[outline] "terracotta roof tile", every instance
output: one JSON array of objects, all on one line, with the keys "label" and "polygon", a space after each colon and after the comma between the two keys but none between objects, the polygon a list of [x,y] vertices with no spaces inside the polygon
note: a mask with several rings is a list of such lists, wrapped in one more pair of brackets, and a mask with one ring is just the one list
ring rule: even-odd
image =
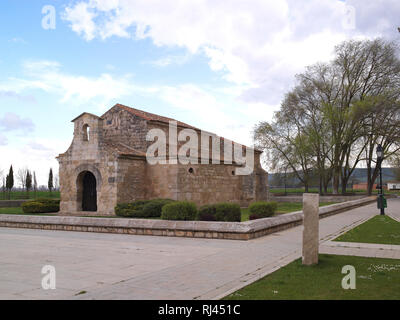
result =
[{"label": "terracotta roof tile", "polygon": [[113,107],[118,107],[125,110],[130,113],[137,116],[149,121],[157,121],[169,124],[168,123],[171,121],[176,121],[178,126],[179,126],[196,130],[201,130],[197,128],[177,120],[170,118],[158,115],[144,111],[133,108],[121,104],[117,104]]},{"label": "terracotta roof tile", "polygon": [[[113,107],[118,107],[132,114],[142,118],[148,121],[155,121],[162,122],[167,124],[171,121],[176,121],[178,126],[195,130],[200,130],[200,129],[192,126],[183,122],[170,118],[158,115],[141,110],[130,107],[121,104],[117,104]],[[233,142],[232,140],[221,137],[219,138],[223,141],[225,140]],[[261,153],[263,151],[255,149],[254,150]],[[240,144],[239,144],[245,147],[247,146]]]}]

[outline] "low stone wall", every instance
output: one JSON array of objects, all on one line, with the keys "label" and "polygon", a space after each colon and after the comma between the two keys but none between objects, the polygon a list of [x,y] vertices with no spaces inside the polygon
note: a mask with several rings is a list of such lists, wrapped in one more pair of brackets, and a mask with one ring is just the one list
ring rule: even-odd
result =
[{"label": "low stone wall", "polygon": [[[217,222],[195,221],[173,221],[142,219],[108,218],[75,217],[59,216],[38,216],[16,215],[0,215],[0,227],[23,228],[87,232],[111,233],[141,235],[167,236],[221,239],[242,240],[247,240],[256,238],[302,224],[303,218],[303,211],[299,211],[270,218],[259,219],[245,222]],[[369,197],[361,199],[327,206],[319,208],[319,213],[321,218],[371,203],[376,201],[376,197]]]},{"label": "low stone wall", "polygon": [[1,200],[0,203],[0,208],[13,207],[13,208],[18,207],[19,207],[25,202],[29,200]]},{"label": "low stone wall", "polygon": [[[362,199],[366,197],[365,195],[360,195],[346,196],[338,195],[336,196],[331,195],[327,196],[320,196],[320,202],[345,202],[355,200]],[[291,195],[285,196],[274,196],[271,192],[270,195],[270,199],[271,201],[284,202],[300,202],[304,201],[302,195],[295,196]]]}]

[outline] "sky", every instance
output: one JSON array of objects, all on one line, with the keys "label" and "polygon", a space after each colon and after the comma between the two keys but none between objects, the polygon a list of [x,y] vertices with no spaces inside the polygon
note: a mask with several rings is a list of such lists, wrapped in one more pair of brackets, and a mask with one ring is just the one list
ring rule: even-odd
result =
[{"label": "sky", "polygon": [[39,184],[46,185],[50,167],[58,171],[57,155],[66,151],[71,143],[73,131],[72,119],[85,111],[100,115],[118,103],[176,119],[247,145],[252,145],[252,131],[257,122],[272,120],[273,113],[278,110],[283,96],[294,86],[296,74],[301,73],[307,65],[332,60],[335,45],[349,39],[371,39],[379,37],[400,41],[400,0],[356,0],[352,1],[326,0],[173,0],[1,0],[0,5],[0,171],[7,172],[12,163],[15,171],[26,167],[36,172]]}]

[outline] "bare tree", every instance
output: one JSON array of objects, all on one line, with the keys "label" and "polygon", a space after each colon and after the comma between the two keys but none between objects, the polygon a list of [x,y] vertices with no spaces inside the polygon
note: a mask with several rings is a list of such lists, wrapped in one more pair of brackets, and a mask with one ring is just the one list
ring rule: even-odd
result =
[{"label": "bare tree", "polygon": [[35,170],[33,173],[33,184],[34,198],[36,198],[36,193],[38,189],[38,185]]},{"label": "bare tree", "polygon": [[276,121],[272,124],[265,122],[260,123],[254,130],[254,138],[257,143],[257,147],[264,150],[266,154],[266,160],[270,165],[273,170],[280,167],[285,167],[290,169],[293,173],[303,184],[306,192],[308,192],[310,174],[313,164],[313,160],[310,147],[307,136],[287,119],[283,113],[276,113]]},{"label": "bare tree", "polygon": [[20,185],[22,189],[26,189],[26,178],[29,171],[28,168],[25,167],[25,168],[18,169],[17,175],[17,179],[20,184]]},{"label": "bare tree", "polygon": [[339,186],[342,185],[342,193],[345,193],[349,179],[357,166],[363,161],[367,162],[369,186],[373,186],[378,171],[370,169],[373,158],[373,151],[377,143],[382,144],[386,157],[397,151],[400,140],[399,109],[400,91],[400,61],[397,54],[397,46],[393,43],[378,39],[371,41],[347,41],[335,48],[335,58],[331,63],[314,65],[307,68],[305,72],[297,76],[297,85],[285,97],[279,110],[271,123],[262,122],[256,128],[255,140],[270,154],[269,161],[286,161],[293,171],[298,173],[299,178],[306,184],[309,178],[310,169],[318,170],[320,182],[320,192],[327,189],[328,182],[332,179],[333,193],[339,193]]}]

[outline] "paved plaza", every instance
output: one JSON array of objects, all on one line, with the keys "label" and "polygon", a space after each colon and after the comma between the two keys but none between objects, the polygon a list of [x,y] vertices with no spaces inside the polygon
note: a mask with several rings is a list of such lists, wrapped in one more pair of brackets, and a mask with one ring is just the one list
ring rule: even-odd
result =
[{"label": "paved plaza", "polygon": [[[21,229],[0,228],[0,299],[218,299],[256,280],[293,261],[301,256],[302,225],[294,228],[249,241],[221,240],[91,233]],[[378,252],[386,252],[388,258],[400,258],[399,246],[366,247],[361,248],[344,243],[337,245],[330,240],[379,213],[375,203],[320,220],[320,244],[321,252],[340,254],[346,249],[349,255],[363,248],[359,255],[378,256]],[[41,270],[44,265],[53,265],[56,270],[56,290],[45,290],[41,288],[42,277]],[[389,199],[387,213],[400,220],[400,199]]]}]

